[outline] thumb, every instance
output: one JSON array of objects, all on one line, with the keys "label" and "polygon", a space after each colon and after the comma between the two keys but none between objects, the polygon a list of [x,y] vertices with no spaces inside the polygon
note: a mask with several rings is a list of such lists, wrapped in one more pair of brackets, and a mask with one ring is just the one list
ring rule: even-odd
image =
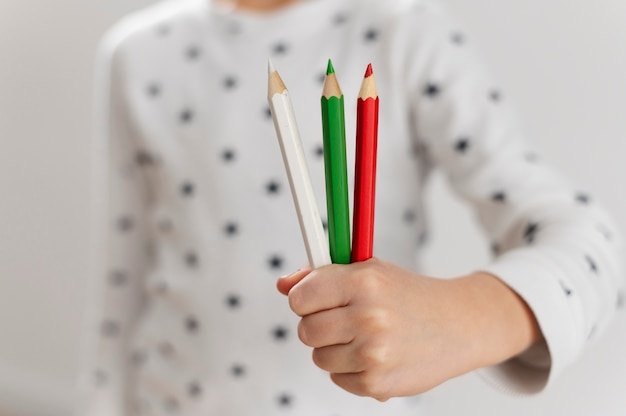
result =
[{"label": "thumb", "polygon": [[287,296],[292,287],[296,285],[299,282],[311,272],[311,267],[307,265],[302,268],[291,274],[280,277],[277,282],[277,288],[280,293]]}]

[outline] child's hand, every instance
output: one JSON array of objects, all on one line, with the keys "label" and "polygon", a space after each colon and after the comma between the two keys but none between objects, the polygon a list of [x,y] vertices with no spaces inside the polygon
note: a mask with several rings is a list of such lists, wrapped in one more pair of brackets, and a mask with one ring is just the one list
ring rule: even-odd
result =
[{"label": "child's hand", "polygon": [[278,290],[288,295],[291,309],[302,318],[297,331],[302,342],[314,348],[313,359],[316,365],[331,373],[332,380],[342,388],[357,395],[370,396],[383,401],[396,396],[414,395],[428,390],[446,380],[480,367],[494,364],[518,354],[540,337],[533,316],[523,301],[495,277],[487,274],[477,274],[453,280],[440,280],[422,276],[377,259],[364,262],[347,265],[331,265],[312,271],[305,269],[278,280]]}]

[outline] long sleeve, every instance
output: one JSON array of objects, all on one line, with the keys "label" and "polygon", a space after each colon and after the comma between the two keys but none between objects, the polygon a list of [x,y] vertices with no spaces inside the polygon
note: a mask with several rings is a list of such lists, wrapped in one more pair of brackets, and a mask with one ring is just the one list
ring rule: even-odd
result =
[{"label": "long sleeve", "polygon": [[541,390],[581,354],[588,343],[598,337],[623,302],[624,284],[622,262],[623,242],[613,221],[590,195],[572,186],[551,169],[526,142],[502,94],[491,84],[486,72],[477,61],[467,41],[436,4],[424,2],[412,7],[405,24],[398,28],[398,38],[407,39],[405,46],[420,53],[408,53],[404,76],[411,80],[410,97],[414,133],[423,158],[442,170],[453,190],[473,208],[485,233],[491,241],[495,259],[482,269],[497,276],[522,297],[535,314],[545,339],[544,343],[503,364],[480,371],[486,379],[506,390],[519,393],[533,393]]},{"label": "long sleeve", "polygon": [[78,414],[82,416],[122,416],[128,414],[130,383],[128,368],[144,359],[140,352],[132,350],[132,341],[138,319],[144,306],[142,289],[146,274],[151,266],[149,230],[147,226],[149,193],[144,172],[156,161],[139,146],[125,103],[124,72],[122,53],[117,49],[119,30],[107,35],[103,42],[97,62],[96,109],[95,124],[97,128],[93,164],[95,173],[93,194],[94,216],[93,223],[92,294],[88,306],[88,319],[85,337],[87,353],[81,370],[79,406]]}]

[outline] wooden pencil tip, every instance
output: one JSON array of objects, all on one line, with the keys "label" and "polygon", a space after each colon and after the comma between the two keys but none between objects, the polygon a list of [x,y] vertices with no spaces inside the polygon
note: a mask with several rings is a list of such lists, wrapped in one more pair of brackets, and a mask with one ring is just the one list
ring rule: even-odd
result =
[{"label": "wooden pencil tip", "polygon": [[335,72],[334,68],[332,64],[332,62],[329,58],[328,62],[326,75],[329,75],[334,73]]},{"label": "wooden pencil tip", "polygon": [[271,59],[272,58],[268,58],[268,75],[270,75],[274,72],[276,72],[275,68]]},{"label": "wooden pencil tip", "polygon": [[365,73],[364,78],[366,78],[372,75],[373,73],[373,71],[371,63],[369,63]]}]

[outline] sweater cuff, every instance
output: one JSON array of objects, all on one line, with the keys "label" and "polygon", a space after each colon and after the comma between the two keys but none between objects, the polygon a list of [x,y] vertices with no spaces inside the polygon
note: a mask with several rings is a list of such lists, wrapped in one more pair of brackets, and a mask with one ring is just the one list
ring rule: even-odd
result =
[{"label": "sweater cuff", "polygon": [[559,281],[561,272],[546,255],[528,248],[521,248],[504,254],[482,270],[497,277],[518,294],[527,304],[534,314],[544,339],[520,355],[498,365],[478,370],[478,374],[491,385],[508,393],[520,395],[535,394],[545,389],[575,357],[578,344],[576,337],[576,330]]}]

